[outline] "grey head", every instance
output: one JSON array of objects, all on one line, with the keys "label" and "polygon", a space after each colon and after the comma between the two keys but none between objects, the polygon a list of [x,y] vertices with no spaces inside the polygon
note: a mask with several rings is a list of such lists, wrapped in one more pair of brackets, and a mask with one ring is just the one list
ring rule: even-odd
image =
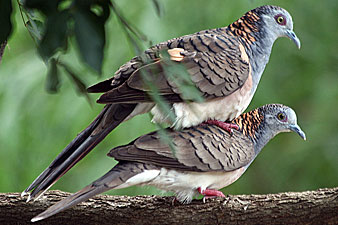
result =
[{"label": "grey head", "polygon": [[271,40],[268,40],[273,43],[278,37],[287,37],[293,41],[299,49],[301,45],[300,41],[296,35],[293,30],[293,21],[291,16],[288,11],[282,8],[277,6],[265,5],[252,10],[255,14],[259,15],[260,19],[257,23],[261,23],[263,29],[264,29],[263,33],[266,33],[265,37]]},{"label": "grey head", "polygon": [[256,130],[256,135],[254,139],[255,143],[255,151],[257,155],[262,149],[273,137],[282,132],[294,132],[298,134],[302,139],[306,140],[306,136],[305,134],[297,123],[297,117],[295,111],[289,107],[281,104],[269,104],[261,107],[257,109],[258,113],[261,117],[259,125]]},{"label": "grey head", "polygon": [[271,104],[261,107],[261,109],[264,113],[264,125],[265,129],[264,129],[266,133],[271,133],[266,136],[272,136],[271,138],[279,133],[284,132],[292,132],[290,131],[296,132],[299,136],[305,140],[306,140],[306,136],[304,132],[302,130],[297,123],[297,117],[295,111],[289,107],[281,104]]},{"label": "grey head", "polygon": [[236,36],[240,36],[239,40],[243,43],[249,56],[253,79],[253,87],[252,92],[254,92],[258,85],[259,81],[267,63],[268,63],[273,45],[277,38],[282,37],[287,37],[293,41],[299,49],[301,45],[300,41],[293,30],[293,23],[291,15],[284,9],[277,6],[266,5],[254,9],[248,12],[242,17],[229,26],[229,30]]}]

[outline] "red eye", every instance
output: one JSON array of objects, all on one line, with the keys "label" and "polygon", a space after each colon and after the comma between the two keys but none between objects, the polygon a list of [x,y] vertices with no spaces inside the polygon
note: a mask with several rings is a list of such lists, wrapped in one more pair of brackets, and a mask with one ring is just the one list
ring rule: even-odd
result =
[{"label": "red eye", "polygon": [[280,14],[279,14],[274,17],[277,23],[284,26],[285,24],[286,26],[286,19],[284,15]]}]

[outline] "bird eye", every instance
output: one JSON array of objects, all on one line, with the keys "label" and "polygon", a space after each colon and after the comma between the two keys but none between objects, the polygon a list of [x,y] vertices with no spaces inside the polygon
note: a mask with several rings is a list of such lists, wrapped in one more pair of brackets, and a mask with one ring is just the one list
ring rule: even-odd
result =
[{"label": "bird eye", "polygon": [[277,119],[283,122],[286,122],[287,120],[287,115],[286,117],[285,113],[281,112],[277,114]]},{"label": "bird eye", "polygon": [[279,14],[275,16],[275,19],[278,24],[282,25],[286,25],[286,20],[284,16],[284,15]]}]

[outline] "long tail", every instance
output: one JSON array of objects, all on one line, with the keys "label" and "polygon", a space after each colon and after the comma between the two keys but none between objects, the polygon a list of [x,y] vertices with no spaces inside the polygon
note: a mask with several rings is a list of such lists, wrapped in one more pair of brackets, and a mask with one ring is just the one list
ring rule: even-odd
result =
[{"label": "long tail", "polygon": [[71,207],[96,195],[103,192],[116,188],[124,183],[123,188],[134,184],[124,184],[128,179],[148,169],[147,165],[139,163],[131,163],[125,162],[127,163],[120,163],[117,165],[103,176],[91,184],[74,194],[60,201],[43,212],[30,220],[33,222],[38,221],[49,217],[59,212]]},{"label": "long tail", "polygon": [[22,196],[31,191],[31,192],[27,200],[28,201],[32,198],[37,198],[43,194],[47,190],[61,177],[79,161],[85,156],[100,142],[116,127],[136,108],[136,104],[117,104],[115,105],[106,105],[102,111],[88,127],[79,134],[57,157],[33,182],[26,190],[22,192]]}]

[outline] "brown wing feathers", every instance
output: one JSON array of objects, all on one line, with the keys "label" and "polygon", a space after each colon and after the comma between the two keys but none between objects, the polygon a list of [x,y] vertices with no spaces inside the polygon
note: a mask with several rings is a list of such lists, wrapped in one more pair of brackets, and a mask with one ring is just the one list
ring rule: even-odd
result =
[{"label": "brown wing feathers", "polygon": [[[196,86],[207,99],[210,98],[226,96],[232,93],[242,86],[246,80],[249,74],[249,66],[246,53],[240,48],[243,48],[238,40],[234,37],[225,33],[215,32],[189,35],[167,41],[151,48],[144,53],[145,58],[150,62],[143,62],[140,57],[136,57],[121,67],[116,73],[114,77],[89,88],[88,92],[105,92],[98,101],[100,103],[110,103],[144,101],[150,101],[146,94],[149,90],[144,83],[141,75],[144,70],[149,75],[162,95],[169,95],[168,100],[173,99],[174,102],[181,101],[179,89],[174,82],[170,81],[166,75],[164,70],[165,62],[160,57],[161,51],[167,51],[171,59],[175,62],[184,65]],[[123,92],[120,87],[124,85]]]},{"label": "brown wing feathers", "polygon": [[159,134],[155,132],[145,135],[137,139],[128,145],[114,148],[107,155],[113,157],[117,160],[123,160],[140,162],[145,163],[151,163],[157,166],[180,170],[195,171],[219,171],[217,170],[229,171],[237,169],[248,164],[253,158],[255,154],[253,141],[256,137],[256,133],[264,123],[264,116],[261,112],[260,108],[241,115],[232,122],[239,126],[240,130],[234,130],[232,135],[216,126],[210,126],[204,125],[188,128],[181,131],[167,130],[168,134],[172,139],[176,151],[174,156],[171,149],[165,143],[161,141]]},{"label": "brown wing feathers", "polygon": [[142,57],[136,56],[126,63],[119,68],[115,73],[113,77],[98,83],[89,87],[87,90],[90,93],[101,93],[106,92],[115,88],[119,86],[125,82],[130,76],[130,75],[143,65],[141,58]]},{"label": "brown wing feathers", "polygon": [[129,145],[115,148],[108,153],[108,156],[114,157],[117,160],[122,160],[150,163],[159,166],[173,169],[191,171],[230,171],[242,167],[250,162],[254,155],[253,145],[251,140],[238,131],[235,131],[232,137],[225,131],[215,126],[200,126],[191,128],[178,132],[179,131],[168,130],[173,142],[176,151],[174,156],[171,149],[165,144],[161,142],[159,135],[157,133],[153,133],[140,137]]}]

